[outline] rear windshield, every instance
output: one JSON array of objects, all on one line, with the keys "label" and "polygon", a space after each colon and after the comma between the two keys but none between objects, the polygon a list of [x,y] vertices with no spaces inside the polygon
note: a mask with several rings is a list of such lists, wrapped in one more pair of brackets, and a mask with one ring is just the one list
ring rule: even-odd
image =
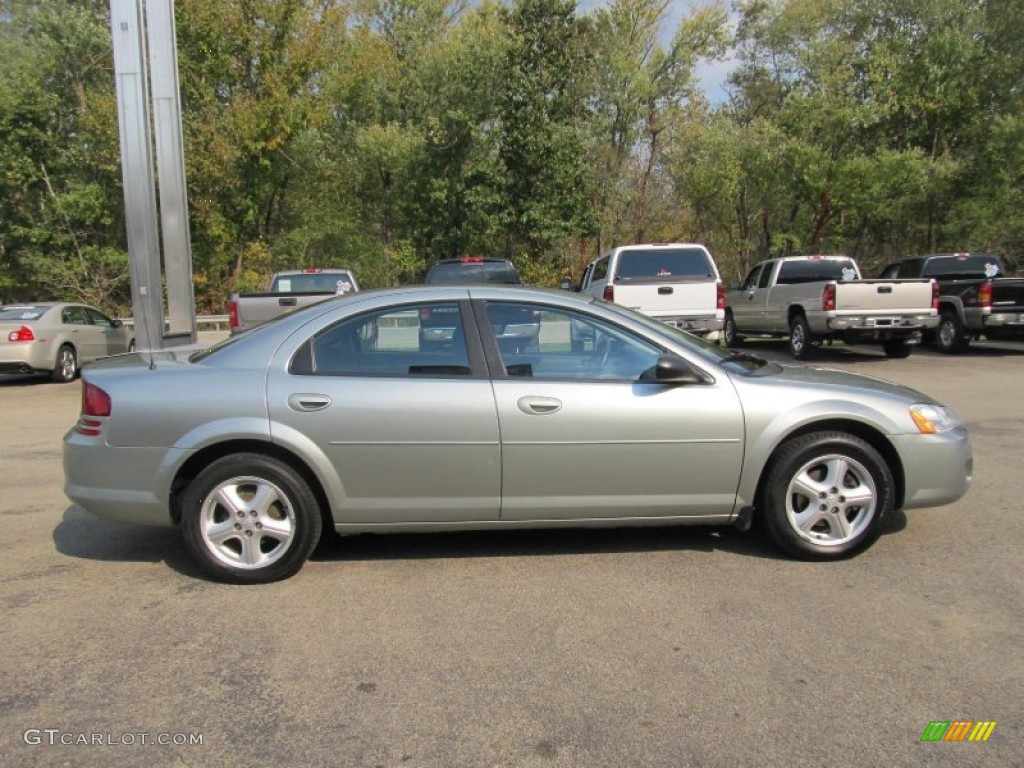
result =
[{"label": "rear windshield", "polygon": [[514,267],[509,262],[498,261],[494,262],[447,262],[433,265],[428,272],[425,280],[426,284],[439,285],[492,284],[520,284],[521,280]]},{"label": "rear windshield", "polygon": [[327,293],[342,293],[351,291],[355,288],[351,274],[344,272],[333,272],[329,273],[303,273],[275,276],[269,292],[290,293],[314,292]]},{"label": "rear windshield", "polygon": [[7,305],[0,308],[0,322],[7,321],[30,321],[37,320],[51,308],[46,306],[24,305]]},{"label": "rear windshield", "polygon": [[785,261],[780,268],[777,284],[792,284],[831,280],[849,281],[857,278],[858,271],[852,259],[843,259],[814,259],[794,261]]},{"label": "rear windshield", "polygon": [[620,252],[616,269],[616,279],[621,281],[640,280],[705,279],[715,279],[715,271],[707,253],[700,248],[660,249],[653,250],[627,250]]},{"label": "rear windshield", "polygon": [[927,260],[923,270],[923,277],[941,278],[994,278],[1002,275],[1003,271],[998,260],[993,255],[979,254],[974,255],[939,257]]}]

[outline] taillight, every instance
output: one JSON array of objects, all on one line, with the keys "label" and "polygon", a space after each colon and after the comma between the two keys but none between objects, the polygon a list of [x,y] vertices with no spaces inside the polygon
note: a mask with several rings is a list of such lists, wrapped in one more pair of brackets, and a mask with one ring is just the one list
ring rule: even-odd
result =
[{"label": "taillight", "polygon": [[106,417],[110,415],[112,403],[109,395],[103,390],[94,384],[83,380],[81,416],[76,426],[76,430],[81,434],[89,436],[100,436],[103,422],[95,418],[87,417]]},{"label": "taillight", "polygon": [[717,298],[716,303],[717,309],[722,309],[723,311],[726,307],[726,294],[724,284],[721,282],[717,282]]},{"label": "taillight", "polygon": [[614,302],[614,286],[611,284],[606,284],[603,291],[603,299],[609,302]]},{"label": "taillight", "polygon": [[18,329],[9,333],[8,338],[8,342],[25,342],[34,341],[35,337],[31,329],[27,326],[23,326]]},{"label": "taillight", "polygon": [[934,280],[932,280],[932,308],[938,311],[940,303],[940,289],[938,283]]},{"label": "taillight", "polygon": [[986,281],[979,286],[978,299],[979,306],[985,308],[992,308],[992,299],[993,287],[991,281]]},{"label": "taillight", "polygon": [[228,306],[229,324],[229,328],[237,328],[239,324],[238,315],[238,309],[237,300],[231,299]]},{"label": "taillight", "polygon": [[822,299],[822,307],[823,311],[835,311],[836,307],[836,285],[833,283],[828,283],[824,289]]},{"label": "taillight", "polygon": [[112,402],[110,396],[103,390],[94,384],[87,381],[83,382],[82,397],[82,415],[87,416],[109,416],[111,412]]}]

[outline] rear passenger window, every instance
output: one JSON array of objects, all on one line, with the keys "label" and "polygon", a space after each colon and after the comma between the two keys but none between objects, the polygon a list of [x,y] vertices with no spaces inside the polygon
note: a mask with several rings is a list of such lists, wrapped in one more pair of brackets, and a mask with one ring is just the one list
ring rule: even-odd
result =
[{"label": "rear passenger window", "polygon": [[344,320],[319,332],[300,349],[293,359],[289,369],[295,375],[380,376],[465,376],[471,373],[467,350],[462,313],[457,302],[418,304],[366,314]]}]

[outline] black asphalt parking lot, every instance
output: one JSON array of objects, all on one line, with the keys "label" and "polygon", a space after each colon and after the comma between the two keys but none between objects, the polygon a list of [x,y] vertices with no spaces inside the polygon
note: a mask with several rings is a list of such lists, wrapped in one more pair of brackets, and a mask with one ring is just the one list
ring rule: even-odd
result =
[{"label": "black asphalt parking lot", "polygon": [[[818,565],[789,560],[758,534],[711,528],[413,535],[328,539],[296,578],[268,586],[238,587],[211,582],[192,564],[176,531],[118,525],[93,518],[69,503],[62,493],[61,437],[77,418],[81,388],[28,377],[0,377],[0,518],[8,537],[0,569],[0,764],[24,766],[543,766],[1024,766],[1024,598],[1022,508],[1024,493],[1024,343],[981,344],[954,358],[923,348],[905,360],[890,360],[873,348],[825,348],[816,362],[916,386],[952,406],[971,428],[975,457],[974,487],[954,506],[894,514],[875,547],[849,561]],[[931,721],[996,721],[987,742],[921,742]],[[784,343],[754,341],[749,349],[785,361]]]}]

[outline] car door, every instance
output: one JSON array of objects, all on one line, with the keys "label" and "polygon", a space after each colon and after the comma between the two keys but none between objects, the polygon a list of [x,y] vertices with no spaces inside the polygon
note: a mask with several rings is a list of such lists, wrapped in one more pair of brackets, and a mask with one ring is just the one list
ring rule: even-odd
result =
[{"label": "car door", "polygon": [[70,339],[75,347],[79,365],[105,355],[106,341],[101,329],[91,323],[86,306],[68,306],[63,308],[61,315],[62,324]]},{"label": "car door", "polygon": [[126,331],[122,325],[115,326],[111,319],[99,311],[92,308],[85,308],[91,322],[102,334],[102,355],[114,355],[128,352],[128,343]]},{"label": "car door", "polygon": [[762,263],[755,266],[748,274],[737,291],[732,294],[732,300],[729,307],[739,330],[751,330],[756,326],[759,306],[755,301],[757,290],[758,279],[766,265]]},{"label": "car door", "polygon": [[[394,524],[498,520],[500,497],[500,450],[494,401],[475,327],[465,323],[468,302],[430,301],[403,304],[349,316],[349,310],[338,310],[296,350],[287,366],[272,366],[268,379],[268,403],[272,433],[311,440],[334,468],[343,488],[344,502],[334,512],[337,523]],[[443,316],[452,333],[442,342],[424,332],[423,318]]]},{"label": "car door", "polygon": [[[732,514],[743,451],[743,423],[738,397],[727,377],[697,385],[671,386],[641,379],[652,371],[664,348],[640,335],[589,313],[530,303],[486,301],[479,304],[478,317],[495,374],[493,382],[501,433],[502,463],[502,521],[633,518]],[[527,351],[504,348],[489,333],[496,320],[508,313],[512,304],[536,314],[540,323],[537,347]]]},{"label": "car door", "polygon": [[776,267],[776,262],[769,261],[762,264],[760,272],[756,276],[756,282],[747,283],[745,297],[740,303],[744,305],[747,313],[747,322],[740,324],[741,328],[757,331],[772,331],[774,322],[769,315],[769,304],[771,297],[771,282],[773,273]]}]

